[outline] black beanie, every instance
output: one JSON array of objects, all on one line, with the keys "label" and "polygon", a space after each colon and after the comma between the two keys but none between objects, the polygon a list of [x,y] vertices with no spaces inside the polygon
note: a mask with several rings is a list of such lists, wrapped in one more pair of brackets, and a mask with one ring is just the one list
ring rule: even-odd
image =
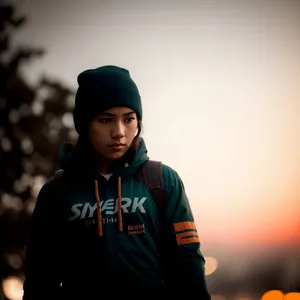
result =
[{"label": "black beanie", "polygon": [[117,66],[106,65],[95,69],[89,69],[80,73],[77,78],[78,88],[75,99],[75,106],[73,114],[75,128],[79,135],[86,129],[89,122],[98,114],[113,107],[122,106],[130,108],[136,112],[138,118],[142,121],[142,107],[140,94],[136,84],[132,79],[128,70]]}]

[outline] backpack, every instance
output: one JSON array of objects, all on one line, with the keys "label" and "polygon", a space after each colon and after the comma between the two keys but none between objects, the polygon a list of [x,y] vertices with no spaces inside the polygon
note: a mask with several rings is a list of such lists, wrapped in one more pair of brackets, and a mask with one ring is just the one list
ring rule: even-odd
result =
[{"label": "backpack", "polygon": [[[137,174],[137,178],[143,182],[149,191],[153,199],[156,203],[158,207],[160,214],[162,213],[166,200],[166,194],[162,172],[162,162],[153,160],[148,160],[142,165]],[[54,181],[56,182],[57,186],[55,199],[58,200],[62,199],[65,191],[66,183],[62,178],[64,174],[64,170],[60,169],[55,172],[54,177]]]}]

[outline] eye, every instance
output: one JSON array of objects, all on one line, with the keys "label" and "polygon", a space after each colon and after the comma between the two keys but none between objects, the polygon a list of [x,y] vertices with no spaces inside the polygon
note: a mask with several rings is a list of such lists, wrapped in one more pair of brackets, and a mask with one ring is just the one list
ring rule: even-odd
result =
[{"label": "eye", "polygon": [[125,123],[129,123],[133,121],[134,120],[136,119],[133,117],[129,117],[125,119]]},{"label": "eye", "polygon": [[97,118],[97,121],[103,124],[106,124],[111,122],[111,118]]}]

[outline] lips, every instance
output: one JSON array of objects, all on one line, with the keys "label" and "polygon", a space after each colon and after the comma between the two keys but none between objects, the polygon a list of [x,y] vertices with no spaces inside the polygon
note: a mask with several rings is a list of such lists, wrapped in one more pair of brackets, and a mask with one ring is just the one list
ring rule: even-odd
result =
[{"label": "lips", "polygon": [[122,147],[126,145],[124,144],[120,143],[117,143],[109,145],[109,147]]},{"label": "lips", "polygon": [[109,148],[115,151],[119,151],[123,149],[125,146],[125,144],[117,143],[115,144],[109,145]]}]

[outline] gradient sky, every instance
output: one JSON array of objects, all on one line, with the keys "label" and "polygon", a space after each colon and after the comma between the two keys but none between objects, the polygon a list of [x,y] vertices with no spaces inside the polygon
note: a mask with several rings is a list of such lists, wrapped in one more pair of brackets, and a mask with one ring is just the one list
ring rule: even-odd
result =
[{"label": "gradient sky", "polygon": [[300,2],[295,0],[177,1],[134,1],[130,0],[114,1],[94,1],[68,0],[58,1],[18,0],[20,11],[25,13],[29,18],[27,25],[15,36],[14,45],[22,44],[44,47],[48,52],[42,59],[23,67],[30,83],[34,84],[39,75],[44,74],[61,80],[75,89],[77,74],[87,68],[92,68],[105,64],[116,64],[128,68],[139,86],[143,98],[144,110],[144,136],[152,158],[162,160],[179,172],[185,184],[204,246],[219,245],[223,247],[260,247],[275,246],[282,243],[293,244],[300,236],[300,51]]}]

